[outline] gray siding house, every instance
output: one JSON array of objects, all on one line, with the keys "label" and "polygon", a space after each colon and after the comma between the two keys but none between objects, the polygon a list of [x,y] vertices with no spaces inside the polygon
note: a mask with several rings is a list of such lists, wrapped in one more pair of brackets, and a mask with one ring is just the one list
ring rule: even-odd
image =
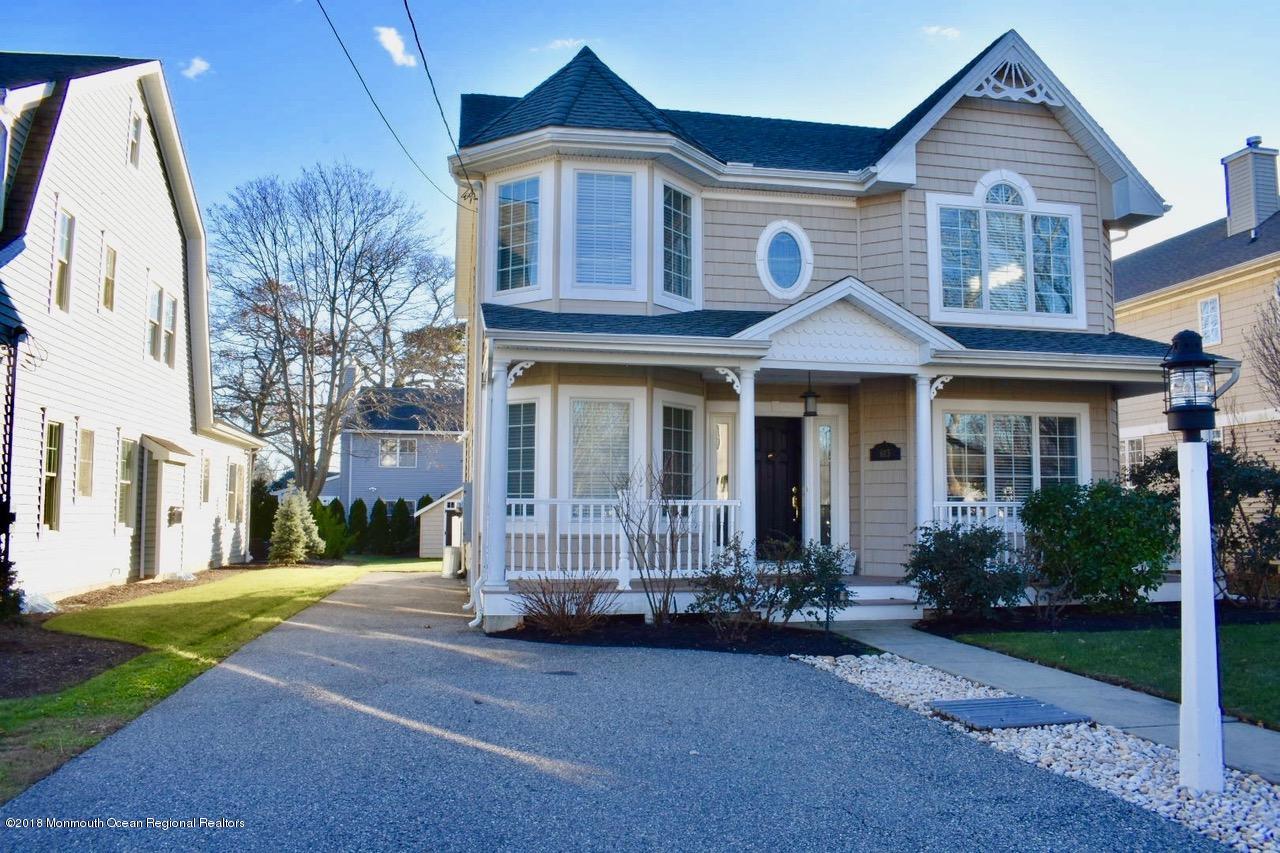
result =
[{"label": "gray siding house", "polygon": [[248,559],[246,500],[254,452],[263,442],[213,417],[204,231],[161,66],[154,61],[107,57],[0,53],[0,212],[0,283],[25,330],[17,354],[9,499],[16,519],[10,532],[11,553],[29,603],[130,580],[191,572]]},{"label": "gray siding house", "polygon": [[424,494],[437,498],[459,487],[462,481],[461,398],[457,393],[411,388],[369,388],[360,392],[339,442],[339,473],[326,484],[322,499],[338,497],[347,508],[358,498],[370,506],[379,498],[390,504],[401,498],[414,505]]}]

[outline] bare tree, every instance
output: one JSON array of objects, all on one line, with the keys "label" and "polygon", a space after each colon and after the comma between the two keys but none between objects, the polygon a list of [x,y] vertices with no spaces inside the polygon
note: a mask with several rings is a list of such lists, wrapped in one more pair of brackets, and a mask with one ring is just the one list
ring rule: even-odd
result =
[{"label": "bare tree", "polygon": [[323,488],[337,437],[354,398],[355,386],[343,379],[352,367],[381,384],[395,384],[400,363],[385,354],[389,344],[430,315],[433,302],[416,271],[435,253],[421,235],[421,214],[401,196],[376,185],[368,172],[344,163],[305,169],[296,179],[260,178],[237,187],[225,203],[210,208],[211,252],[218,351],[223,360],[218,380],[220,410],[228,419],[257,430],[291,461],[298,486],[312,499]]},{"label": "bare tree", "polygon": [[687,501],[675,496],[671,477],[661,471],[650,469],[620,478],[613,484],[618,496],[614,508],[631,563],[637,573],[656,627],[660,629],[668,627],[676,614],[676,592],[682,569],[694,568],[681,558],[688,553],[696,521]]},{"label": "bare tree", "polygon": [[1271,405],[1280,408],[1280,300],[1268,300],[1265,307],[1259,312],[1258,321],[1248,334],[1248,340],[1254,364],[1258,371],[1264,394]]}]

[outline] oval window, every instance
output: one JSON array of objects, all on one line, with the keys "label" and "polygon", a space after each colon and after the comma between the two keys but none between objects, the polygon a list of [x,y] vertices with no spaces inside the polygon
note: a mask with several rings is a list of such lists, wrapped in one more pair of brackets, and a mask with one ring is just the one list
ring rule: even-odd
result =
[{"label": "oval window", "polygon": [[780,231],[770,239],[767,252],[769,273],[773,281],[779,288],[788,289],[794,286],[800,277],[802,266],[802,256],[799,244],[793,235],[787,231]]}]

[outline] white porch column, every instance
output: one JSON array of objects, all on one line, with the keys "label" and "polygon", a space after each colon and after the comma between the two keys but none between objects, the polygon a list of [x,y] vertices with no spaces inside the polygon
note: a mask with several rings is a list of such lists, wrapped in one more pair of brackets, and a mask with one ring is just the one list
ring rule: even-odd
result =
[{"label": "white porch column", "polygon": [[739,401],[737,431],[737,492],[741,504],[738,515],[739,525],[743,545],[753,551],[751,544],[756,539],[756,522],[755,441],[754,425],[755,417],[755,367],[742,367],[739,372]]},{"label": "white porch column", "polygon": [[489,474],[486,485],[487,499],[486,527],[484,534],[484,556],[483,583],[487,586],[505,584],[506,519],[508,414],[507,398],[509,361],[494,357],[490,382],[490,426],[485,459]]},{"label": "white porch column", "polygon": [[933,506],[932,411],[931,403],[933,392],[931,387],[932,377],[917,375],[915,379],[915,454],[916,466],[915,489],[915,518],[917,528],[932,521]]}]

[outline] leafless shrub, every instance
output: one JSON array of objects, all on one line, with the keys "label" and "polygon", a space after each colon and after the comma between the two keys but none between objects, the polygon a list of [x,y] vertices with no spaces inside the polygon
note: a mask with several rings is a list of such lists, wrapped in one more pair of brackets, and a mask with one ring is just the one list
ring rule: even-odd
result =
[{"label": "leafless shrub", "polygon": [[568,570],[540,575],[517,590],[517,607],[520,614],[529,624],[557,637],[575,636],[588,632],[616,610],[617,598],[616,581],[601,571],[582,572]]},{"label": "leafless shrub", "polygon": [[670,626],[677,609],[675,597],[681,568],[680,555],[687,552],[686,543],[693,531],[694,517],[684,499],[673,495],[671,478],[649,468],[643,474],[623,476],[614,484],[618,495],[616,510],[631,562],[639,577],[655,627],[661,629]]}]

